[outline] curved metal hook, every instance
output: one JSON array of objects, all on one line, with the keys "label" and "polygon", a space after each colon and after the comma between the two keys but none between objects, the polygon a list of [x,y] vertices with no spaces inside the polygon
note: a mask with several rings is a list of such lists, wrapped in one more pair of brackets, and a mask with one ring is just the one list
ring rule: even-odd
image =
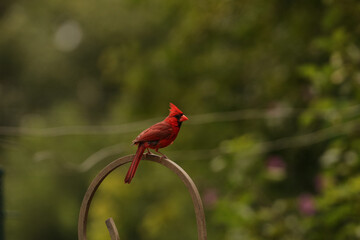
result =
[{"label": "curved metal hook", "polygon": [[[166,167],[175,173],[182,181],[186,186],[191,196],[196,216],[197,225],[198,233],[198,240],[207,240],[207,235],[205,217],[204,211],[200,195],[196,186],[190,177],[182,168],[172,161],[168,159],[164,159],[157,155],[148,155],[144,154],[141,160],[146,160],[158,163]],[[104,169],[100,171],[96,177],[92,181],[85,194],[80,210],[78,222],[78,240],[87,240],[86,233],[88,213],[92,199],[95,193],[102,182],[111,172],[120,166],[127,163],[132,161],[134,155],[130,155],[123,157],[116,160],[107,165]],[[112,219],[110,217],[106,222],[112,239],[120,239],[118,235],[116,227]]]}]

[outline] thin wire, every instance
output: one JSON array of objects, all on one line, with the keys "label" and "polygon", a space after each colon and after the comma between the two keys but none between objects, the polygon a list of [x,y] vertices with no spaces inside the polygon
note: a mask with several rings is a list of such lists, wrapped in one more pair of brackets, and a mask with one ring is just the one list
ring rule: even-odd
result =
[{"label": "thin wire", "polygon": [[280,150],[288,148],[300,147],[318,143],[336,137],[346,134],[351,133],[354,129],[360,122],[358,118],[344,123],[334,125],[330,127],[309,133],[301,135],[290,137],[281,138],[276,140],[267,142],[261,143],[265,149],[272,150]]},{"label": "thin wire", "polygon": [[[108,134],[113,134],[128,133],[142,130],[146,126],[152,123],[160,120],[160,118],[153,118],[147,120],[111,126],[68,126],[51,128],[37,129],[9,127],[0,127],[0,135],[17,136],[21,135],[30,136],[38,136],[47,137],[71,135]],[[198,125],[215,122],[234,121],[248,119],[260,119],[283,118],[290,117],[305,110],[309,111],[317,111],[326,116],[340,113],[337,109],[330,108],[328,109],[312,109],[290,108],[275,108],[273,109],[252,109],[227,112],[221,112],[195,115],[190,117],[188,124],[193,124]],[[353,127],[360,121],[356,119],[350,121],[332,126],[328,128],[301,135],[282,138],[272,141],[258,143],[251,149],[243,154],[257,153],[296,147],[305,146],[326,140],[339,135],[350,132]],[[88,171],[98,163],[107,158],[122,153],[128,144],[122,143],[105,147],[94,153],[79,165],[69,164],[67,166],[82,172]],[[173,155],[181,154],[183,156],[188,154],[192,159],[196,158],[201,159],[213,156],[219,153],[220,148],[204,149],[175,151],[169,152]],[[360,104],[342,109],[341,114],[341,118],[352,118],[358,116],[360,111]]]},{"label": "thin wire", "polygon": [[25,128],[2,126],[0,128],[0,135],[11,136],[34,136],[51,137],[69,135],[89,135],[108,134],[112,134],[127,133],[141,130],[143,126],[160,119],[155,118],[136,122],[123,124],[119,125],[101,126],[67,126],[47,128],[38,129],[32,128]]},{"label": "thin wire", "polygon": [[81,172],[85,172],[89,170],[93,167],[98,163],[110,156],[117,155],[124,151],[124,148],[125,144],[121,143],[105,147],[99,150],[91,155],[84,161],[80,164],[79,165],[71,164],[73,165],[68,164],[68,166]]},{"label": "thin wire", "polygon": [[[9,136],[30,136],[51,137],[71,135],[106,135],[130,133],[142,130],[152,124],[161,120],[161,118],[153,118],[151,119],[118,125],[100,126],[66,126],[46,128],[39,129],[31,128],[12,127],[6,126],[0,126],[0,135]],[[195,115],[189,116],[190,121],[187,124],[199,125],[209,123],[233,121],[255,119],[262,119],[285,118],[293,116],[304,111],[317,111],[322,114],[334,114],[341,112],[342,117],[350,115],[353,116],[358,115],[360,111],[360,104],[345,108],[340,111],[334,108],[322,109],[290,108],[254,109],[249,109],[227,112],[219,112]]]},{"label": "thin wire", "polygon": [[[70,164],[72,163],[67,164],[68,167],[72,169],[76,170],[80,172],[87,172],[97,164],[105,159],[109,157],[119,155],[122,151],[123,153],[126,145],[127,147],[127,144],[120,143],[102,148],[96,152],[91,155],[81,163],[79,164]],[[173,156],[179,155],[186,156],[190,156],[193,158],[197,159],[212,156],[217,152],[218,152],[218,148],[214,148],[216,149],[203,149],[189,150],[169,151],[168,153],[172,155]]]},{"label": "thin wire", "polygon": [[[330,127],[309,133],[295,136],[282,138],[271,141],[268,141],[257,143],[243,152],[241,156],[243,157],[255,154],[264,153],[275,150],[283,150],[289,148],[295,148],[312,145],[335,137],[350,133],[356,125],[360,123],[359,119],[355,119],[345,123],[337,124]],[[122,150],[120,149],[126,144],[119,144],[103,148],[93,154],[77,167],[76,169],[82,172],[88,171],[101,161],[108,157],[119,154]],[[180,155],[186,160],[187,156],[191,156],[191,159],[205,159],[209,157],[216,156],[221,150],[219,147],[211,149],[205,149],[187,150],[171,151],[167,153],[173,156]]]}]

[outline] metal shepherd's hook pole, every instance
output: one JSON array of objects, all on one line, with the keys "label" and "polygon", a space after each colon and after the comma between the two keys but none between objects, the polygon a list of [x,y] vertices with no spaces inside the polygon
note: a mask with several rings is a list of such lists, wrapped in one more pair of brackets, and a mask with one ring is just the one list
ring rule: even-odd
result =
[{"label": "metal shepherd's hook pole", "polygon": [[[205,217],[204,211],[200,195],[196,186],[188,174],[179,166],[171,160],[162,158],[156,155],[143,155],[142,159],[158,163],[166,167],[175,173],[182,181],[186,186],[191,196],[196,216],[198,235],[198,240],[207,240],[207,235]],[[92,199],[95,193],[102,182],[111,172],[122,165],[132,161],[134,155],[130,155],[118,159],[114,161],[107,165],[104,169],[100,171],[98,175],[94,178],[85,194],[80,210],[78,222],[78,236],[79,240],[87,240],[86,236],[86,232],[88,213]],[[114,222],[112,218],[105,220],[112,240],[120,240],[117,229]]]}]

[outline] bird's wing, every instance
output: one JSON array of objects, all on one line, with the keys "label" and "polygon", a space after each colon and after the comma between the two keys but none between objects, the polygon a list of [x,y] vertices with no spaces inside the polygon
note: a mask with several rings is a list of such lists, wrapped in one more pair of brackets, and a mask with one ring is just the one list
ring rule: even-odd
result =
[{"label": "bird's wing", "polygon": [[172,133],[173,131],[172,126],[168,123],[164,122],[160,122],[156,124],[145,130],[139,134],[133,142],[134,143],[152,141],[156,141],[168,138]]}]

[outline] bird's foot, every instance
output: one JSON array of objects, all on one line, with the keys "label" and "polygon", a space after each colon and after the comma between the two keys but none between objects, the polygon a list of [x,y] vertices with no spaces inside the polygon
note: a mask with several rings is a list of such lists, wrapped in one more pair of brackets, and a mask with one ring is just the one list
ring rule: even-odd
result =
[{"label": "bird's foot", "polygon": [[148,148],[147,150],[146,148],[147,152],[145,154],[146,156],[153,155]]},{"label": "bird's foot", "polygon": [[156,150],[156,152],[160,154],[161,155],[161,159],[168,159],[168,157],[164,154]]}]

